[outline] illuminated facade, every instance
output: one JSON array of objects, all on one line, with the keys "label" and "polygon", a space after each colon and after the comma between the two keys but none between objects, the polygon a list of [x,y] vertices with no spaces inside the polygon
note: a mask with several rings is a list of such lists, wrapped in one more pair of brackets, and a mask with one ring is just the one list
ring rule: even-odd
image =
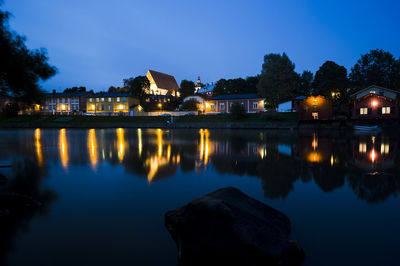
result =
[{"label": "illuminated facade", "polygon": [[74,113],[81,114],[86,112],[86,98],[92,94],[87,92],[65,93],[56,93],[53,89],[53,93],[45,94],[44,107],[43,111],[47,113],[54,114],[72,114]]},{"label": "illuminated facade", "polygon": [[399,107],[397,98],[399,94],[399,92],[376,86],[370,86],[370,87],[363,89],[350,96],[354,97],[352,112],[352,119],[397,119],[399,116]]},{"label": "illuminated facade", "polygon": [[205,109],[205,114],[229,113],[233,104],[237,103],[242,105],[247,113],[256,113],[264,111],[264,98],[260,97],[255,94],[233,94],[231,95],[222,95],[216,96],[205,102],[204,111]]},{"label": "illuminated facade", "polygon": [[151,95],[170,95],[175,97],[179,97],[179,87],[174,77],[174,76],[152,70],[148,70],[146,76],[148,79],[150,83],[150,87],[148,92],[147,93]]},{"label": "illuminated facade", "polygon": [[331,100],[323,96],[319,95],[317,96],[311,96],[304,99],[299,100],[297,104],[297,111],[299,115],[299,121],[325,120],[333,119],[333,105]]},{"label": "illuminated facade", "polygon": [[124,92],[108,92],[104,93],[97,93],[92,95],[88,97],[86,110],[88,114],[99,115],[134,115],[135,112],[139,112],[143,111],[142,107],[139,104],[139,100],[128,93]]}]

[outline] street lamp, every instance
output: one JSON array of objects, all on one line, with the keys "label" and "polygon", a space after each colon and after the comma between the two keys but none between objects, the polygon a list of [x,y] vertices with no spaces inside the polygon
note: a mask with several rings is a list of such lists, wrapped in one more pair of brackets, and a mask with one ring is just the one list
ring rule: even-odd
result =
[{"label": "street lamp", "polygon": [[158,105],[159,109],[160,107],[160,113],[162,110],[162,104],[160,102]]}]

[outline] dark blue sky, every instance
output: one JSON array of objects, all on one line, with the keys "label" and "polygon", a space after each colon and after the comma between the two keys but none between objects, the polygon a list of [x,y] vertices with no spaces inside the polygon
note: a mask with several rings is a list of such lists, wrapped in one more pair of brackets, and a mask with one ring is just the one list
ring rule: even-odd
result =
[{"label": "dark blue sky", "polygon": [[43,84],[43,88],[60,90],[74,86],[85,86],[96,91],[106,89],[110,86],[121,86],[124,78],[145,74],[148,68],[174,75],[179,83],[183,79],[195,80],[199,74],[204,82],[211,82],[223,78],[244,77],[260,73],[264,54],[286,52],[296,66],[296,71],[310,70],[314,72],[327,60],[332,60],[350,70],[360,55],[372,49],[379,48],[389,51],[398,58],[400,54],[400,20],[399,15],[400,1],[376,0],[327,0],[323,1],[299,0],[207,1],[190,1],[154,0],[150,1],[118,0],[5,0],[4,9],[10,11],[14,16],[10,22],[12,29],[27,37],[27,44],[29,48],[47,47],[51,63],[58,68],[59,73],[54,77]]}]

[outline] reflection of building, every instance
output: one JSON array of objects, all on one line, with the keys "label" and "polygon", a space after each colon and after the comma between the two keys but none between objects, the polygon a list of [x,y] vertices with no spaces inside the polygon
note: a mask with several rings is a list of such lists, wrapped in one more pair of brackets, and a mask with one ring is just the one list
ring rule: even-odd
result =
[{"label": "reflection of building", "polygon": [[320,120],[328,120],[333,118],[333,110],[332,101],[324,96],[319,95],[317,96],[311,96],[304,99],[298,101],[298,105],[297,109],[299,116],[299,121]]},{"label": "reflection of building", "polygon": [[377,119],[375,118],[383,119],[394,119],[398,118],[398,106],[397,97],[399,92],[376,86],[371,86],[350,95],[355,98],[353,104],[352,119]]},{"label": "reflection of building", "polygon": [[142,108],[139,104],[139,100],[135,98],[130,94],[126,92],[108,92],[104,93],[97,93],[92,95],[88,97],[87,106],[87,113],[97,115],[129,115],[134,112],[141,112]]},{"label": "reflection of building", "polygon": [[397,153],[397,143],[390,140],[390,138],[382,136],[359,136],[358,138],[352,141],[352,155],[355,165],[360,168],[366,170],[391,168],[395,166],[395,160]]},{"label": "reflection of building", "polygon": [[255,94],[235,94],[231,95],[222,95],[216,96],[207,101],[205,111],[207,114],[224,113],[229,113],[233,104],[237,103],[243,106],[247,113],[253,113],[260,112],[264,111],[264,98],[261,97]]},{"label": "reflection of building", "polygon": [[44,105],[44,111],[48,113],[57,114],[70,114],[75,112],[78,113],[82,113],[86,112],[86,103],[87,97],[92,93],[84,92],[62,93],[57,93],[53,89],[53,93],[49,93],[45,94]]},{"label": "reflection of building", "polygon": [[170,95],[179,97],[179,87],[174,77],[174,76],[152,70],[148,70],[148,71],[146,75],[150,83],[149,93],[147,94],[158,95]]},{"label": "reflection of building", "polygon": [[314,163],[320,163],[329,161],[332,166],[334,162],[333,151],[333,144],[331,138],[319,138],[317,134],[315,133],[312,135],[301,136],[298,141],[298,143],[295,148],[295,152],[296,156],[309,162]]}]

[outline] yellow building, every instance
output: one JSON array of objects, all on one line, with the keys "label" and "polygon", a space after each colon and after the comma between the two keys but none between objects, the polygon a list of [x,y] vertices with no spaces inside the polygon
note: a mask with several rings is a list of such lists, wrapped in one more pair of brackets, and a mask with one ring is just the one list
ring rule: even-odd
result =
[{"label": "yellow building", "polygon": [[134,112],[139,112],[143,111],[142,107],[139,104],[139,100],[126,92],[107,92],[105,93],[97,93],[92,95],[88,97],[87,104],[87,113],[95,115],[134,115]]},{"label": "yellow building", "polygon": [[148,92],[148,94],[155,95],[169,95],[179,97],[179,87],[174,77],[174,76],[159,72],[152,70],[148,70],[148,71],[146,75],[150,83],[150,88]]}]

